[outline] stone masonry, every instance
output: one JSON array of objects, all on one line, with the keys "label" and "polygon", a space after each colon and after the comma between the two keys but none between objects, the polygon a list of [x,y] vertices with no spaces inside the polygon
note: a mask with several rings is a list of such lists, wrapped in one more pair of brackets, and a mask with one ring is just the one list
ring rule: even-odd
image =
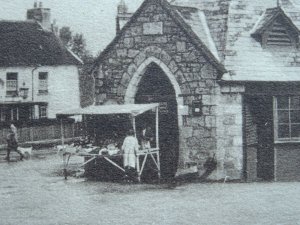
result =
[{"label": "stone masonry", "polygon": [[[161,67],[169,78],[175,89],[178,106],[179,136],[180,147],[179,158],[179,167],[183,168],[192,165],[198,165],[201,174],[204,170],[203,163],[216,152],[218,163],[218,176],[214,175],[212,179],[221,179],[223,174],[228,174],[235,179],[240,179],[241,162],[241,138],[239,138],[242,118],[241,109],[241,96],[237,93],[234,98],[228,95],[222,97],[217,78],[221,75],[205,54],[191,39],[184,31],[180,25],[175,22],[163,5],[158,1],[146,1],[106,50],[102,55],[95,71],[95,76],[104,76],[107,81],[107,100],[114,100],[120,103],[134,102],[134,96],[138,88],[140,79],[143,75],[143,68],[153,61]],[[192,116],[192,104],[193,100],[200,100],[202,104],[202,116]],[[145,29],[150,27],[154,26],[155,34],[151,34],[151,30],[145,33]],[[229,110],[224,118],[219,113],[223,110]],[[230,109],[225,107],[230,101],[235,107]],[[220,145],[225,146],[219,154]],[[221,142],[216,139],[223,135]],[[217,108],[219,103],[223,103],[221,108]],[[229,130],[232,135],[227,135]],[[225,139],[230,136],[230,141]],[[232,150],[235,155],[230,155]],[[232,162],[237,159],[237,163]]]}]

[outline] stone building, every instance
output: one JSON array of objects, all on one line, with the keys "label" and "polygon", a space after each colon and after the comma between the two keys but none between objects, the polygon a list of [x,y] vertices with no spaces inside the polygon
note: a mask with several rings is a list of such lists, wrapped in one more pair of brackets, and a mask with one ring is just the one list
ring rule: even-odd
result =
[{"label": "stone building", "polygon": [[[161,0],[145,0],[137,11],[130,18],[126,7],[119,7],[123,28],[117,28],[117,35],[96,60],[93,72],[96,79],[95,100],[96,104],[104,104],[108,102],[117,104],[157,102],[161,103],[160,122],[160,130],[162,162],[162,170],[185,168],[197,164],[200,174],[204,172],[204,163],[209,157],[216,156],[217,168],[208,178],[217,180],[226,178],[252,180],[260,179],[269,180],[300,180],[300,162],[299,144],[300,138],[300,107],[299,82],[300,62],[299,41],[300,9],[290,0],[282,0],[278,3],[274,0],[257,1],[239,0],[175,0],[171,1]],[[129,21],[124,24],[126,17]]]}]

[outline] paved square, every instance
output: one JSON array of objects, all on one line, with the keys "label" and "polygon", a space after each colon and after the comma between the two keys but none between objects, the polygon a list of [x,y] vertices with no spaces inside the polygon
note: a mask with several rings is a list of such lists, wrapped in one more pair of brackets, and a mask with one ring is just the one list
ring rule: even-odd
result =
[{"label": "paved square", "polygon": [[[133,185],[87,181],[83,179],[71,178],[66,181],[56,173],[61,167],[61,159],[55,155],[48,155],[43,159],[38,159],[34,157],[28,161],[7,163],[1,160],[0,167],[0,175],[1,179],[0,186],[0,225],[7,225],[52,225],[57,224],[62,225],[66,224],[70,225],[117,224],[187,224],[224,224],[233,225],[260,224],[267,225],[282,224],[291,225],[300,224],[300,186],[298,182],[284,183],[224,183],[187,184],[179,186],[174,189],[167,189],[160,185],[139,184]],[[73,158],[70,162],[77,163],[81,159]]]}]

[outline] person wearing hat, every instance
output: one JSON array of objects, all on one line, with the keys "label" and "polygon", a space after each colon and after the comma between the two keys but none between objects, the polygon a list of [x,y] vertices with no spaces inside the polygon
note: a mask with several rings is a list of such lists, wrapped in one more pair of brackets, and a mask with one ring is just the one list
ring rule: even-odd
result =
[{"label": "person wearing hat", "polygon": [[5,160],[10,161],[10,152],[12,151],[16,151],[20,156],[20,160],[23,160],[24,156],[18,149],[18,144],[16,131],[16,127],[12,124],[10,127],[9,133],[8,134],[6,138],[7,142],[7,154],[5,158]]}]

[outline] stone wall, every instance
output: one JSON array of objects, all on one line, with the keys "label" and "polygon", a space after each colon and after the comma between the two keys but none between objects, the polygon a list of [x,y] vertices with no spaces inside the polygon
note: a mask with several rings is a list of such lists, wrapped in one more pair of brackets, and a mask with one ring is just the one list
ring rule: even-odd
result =
[{"label": "stone wall", "polygon": [[[145,67],[151,62],[150,58],[160,66],[165,68],[173,77],[172,83],[176,92],[178,106],[180,137],[180,164],[182,167],[191,162],[197,164],[207,158],[210,152],[216,151],[216,92],[218,84],[216,82],[218,73],[205,57],[203,53],[194,45],[181,28],[155,0],[148,3],[138,16],[135,19],[117,38],[103,57],[97,71],[98,76],[103,75],[107,78],[107,98],[114,99],[124,103],[126,99],[126,94],[133,97],[137,89],[139,81],[144,71],[140,69]],[[193,117],[191,108],[193,100],[201,100],[203,104],[203,116]],[[144,34],[145,24],[149,27],[152,23],[158,24],[157,34]],[[160,31],[159,24],[162,21],[162,28]],[[177,91],[176,84],[180,87]]]},{"label": "stone wall", "polygon": [[242,92],[244,91],[244,87],[240,86],[225,86],[221,88],[222,95],[219,96],[217,106],[217,120],[216,124],[217,130],[217,155],[218,167],[216,173],[211,176],[217,179],[227,178],[232,180],[237,179],[242,179],[243,175],[243,132],[242,125],[243,127],[242,102]]}]

